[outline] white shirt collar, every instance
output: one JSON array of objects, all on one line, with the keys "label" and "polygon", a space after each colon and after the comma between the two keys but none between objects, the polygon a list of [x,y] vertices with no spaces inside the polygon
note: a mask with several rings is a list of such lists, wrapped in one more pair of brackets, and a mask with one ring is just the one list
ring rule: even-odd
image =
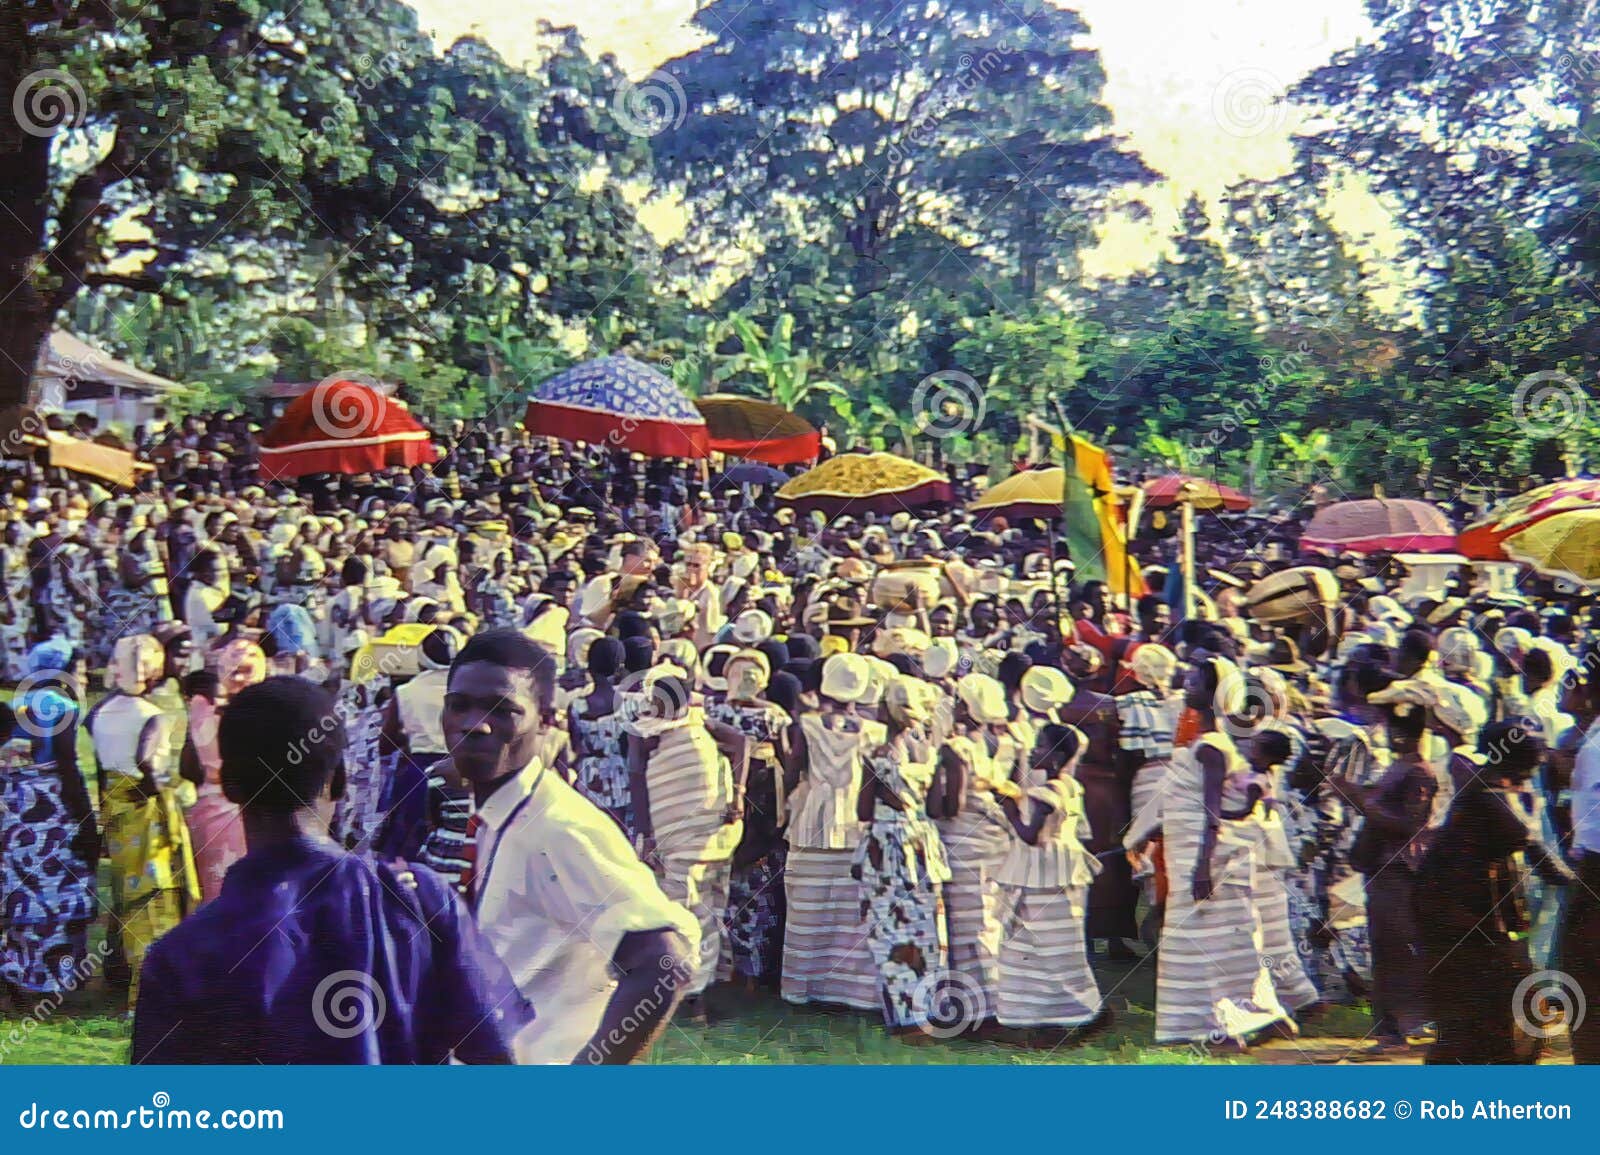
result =
[{"label": "white shirt collar", "polygon": [[481,824],[497,832],[509,818],[521,802],[532,794],[541,780],[544,770],[541,760],[536,757],[520,773],[504,782],[478,809],[477,813]]}]

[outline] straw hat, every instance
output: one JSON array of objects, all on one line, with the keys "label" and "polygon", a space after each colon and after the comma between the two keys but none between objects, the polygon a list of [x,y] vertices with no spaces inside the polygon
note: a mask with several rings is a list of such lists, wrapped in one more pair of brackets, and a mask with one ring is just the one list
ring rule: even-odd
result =
[{"label": "straw hat", "polygon": [[[731,644],[721,643],[708,647],[701,656],[701,667],[700,680],[703,687],[714,692],[725,692],[728,687],[726,676],[726,668],[733,655],[739,652],[739,647]],[[717,658],[723,658],[722,673],[713,676],[711,672]]]},{"label": "straw hat", "polygon": [[921,659],[924,672],[929,678],[940,679],[947,677],[959,665],[959,651],[954,639],[945,637],[931,639],[924,650]]},{"label": "straw hat", "polygon": [[605,636],[603,632],[592,627],[583,626],[573,631],[567,638],[567,651],[569,662],[577,667],[586,665],[589,652],[594,642]]},{"label": "straw hat", "polygon": [[834,568],[831,576],[842,581],[853,584],[864,584],[871,579],[871,569],[863,559],[852,557],[846,557],[839,561]]},{"label": "straw hat", "polygon": [[1133,648],[1127,663],[1131,674],[1136,681],[1147,687],[1164,689],[1170,687],[1177,665],[1176,655],[1169,649],[1157,643],[1144,643]]}]

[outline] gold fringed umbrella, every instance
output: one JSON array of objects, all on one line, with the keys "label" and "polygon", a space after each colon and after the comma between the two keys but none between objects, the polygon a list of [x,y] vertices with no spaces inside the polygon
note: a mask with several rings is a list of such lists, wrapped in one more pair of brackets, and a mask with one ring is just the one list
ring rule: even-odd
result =
[{"label": "gold fringed umbrella", "polygon": [[775,404],[737,394],[713,394],[693,399],[706,423],[709,448],[714,451],[776,465],[797,464],[813,461],[819,456],[820,434],[807,420]]},{"label": "gold fringed umbrella", "polygon": [[1061,518],[1064,498],[1064,469],[1058,466],[1022,471],[992,487],[979,497],[968,503],[968,509],[973,512],[1019,519],[1035,518],[1047,520]]},{"label": "gold fringed umbrella", "polygon": [[1505,539],[1501,546],[1511,559],[1527,564],[1546,576],[1565,578],[1586,585],[1600,585],[1600,508],[1585,508],[1554,514]]},{"label": "gold fringed umbrella", "polygon": [[829,517],[867,513],[888,513],[952,501],[951,485],[943,474],[895,455],[886,453],[849,453],[837,455],[782,486],[776,496],[803,512],[818,511]]}]

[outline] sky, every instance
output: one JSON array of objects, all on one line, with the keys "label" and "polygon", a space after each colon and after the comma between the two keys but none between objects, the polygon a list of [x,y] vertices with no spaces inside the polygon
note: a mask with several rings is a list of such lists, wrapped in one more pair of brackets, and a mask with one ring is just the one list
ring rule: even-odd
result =
[{"label": "sky", "polygon": [[[1059,0],[1084,16],[1108,77],[1104,95],[1117,129],[1167,181],[1142,192],[1154,215],[1147,224],[1111,223],[1085,265],[1091,275],[1113,275],[1155,260],[1191,191],[1214,204],[1231,182],[1276,176],[1288,168],[1295,110],[1273,101],[1288,86],[1369,32],[1359,0]],[[409,0],[442,46],[467,31],[480,35],[512,62],[533,57],[537,20],[576,26],[594,53],[613,52],[626,72],[639,78],[700,43],[690,22],[695,0]],[[1374,253],[1385,250],[1382,210],[1362,190],[1352,187],[1331,205],[1335,221],[1353,236],[1375,233]],[[661,234],[682,226],[668,209],[645,220]]]}]

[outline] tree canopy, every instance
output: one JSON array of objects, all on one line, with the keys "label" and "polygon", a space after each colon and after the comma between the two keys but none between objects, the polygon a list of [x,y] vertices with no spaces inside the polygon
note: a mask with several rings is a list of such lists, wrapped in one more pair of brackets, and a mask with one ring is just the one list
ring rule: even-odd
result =
[{"label": "tree canopy", "polygon": [[[1116,215],[1147,216],[1141,197],[1161,179],[1116,129],[1090,27],[1064,0],[823,0],[806,4],[703,0],[694,17],[704,45],[631,78],[569,29],[540,25],[535,59],[511,63],[478,38],[435,44],[401,0],[311,0],[287,8],[261,0],[17,0],[0,10],[0,77],[12,98],[0,134],[0,406],[24,401],[36,352],[53,326],[67,325],[137,363],[191,384],[195,409],[237,408],[257,384],[355,371],[388,377],[426,417],[512,420],[530,383],[575,359],[621,350],[655,363],[691,392],[731,390],[763,395],[837,428],[840,442],[1004,464],[1027,442],[1026,413],[1055,410],[1146,468],[1185,466],[1264,490],[1322,482],[1400,494],[1578,465],[1596,427],[1597,294],[1600,13],[1579,0],[1389,0],[1368,5],[1376,35],[1303,78],[1288,95],[1305,112],[1289,172],[1186,201],[1161,256],[1146,268],[1093,279],[1081,260]],[[1332,200],[1353,186],[1377,196],[1399,241],[1380,269],[1369,238],[1341,233]],[[682,235],[644,226],[658,205],[682,206]]]}]

